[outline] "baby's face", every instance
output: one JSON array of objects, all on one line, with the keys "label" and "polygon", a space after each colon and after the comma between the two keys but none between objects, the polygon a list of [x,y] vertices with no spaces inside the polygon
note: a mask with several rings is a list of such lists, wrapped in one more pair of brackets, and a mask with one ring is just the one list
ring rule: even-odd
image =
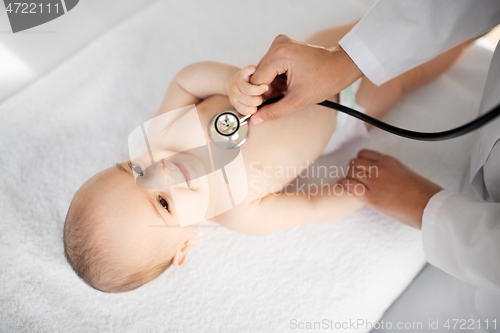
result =
[{"label": "baby's face", "polygon": [[[88,192],[90,209],[97,211],[100,216],[100,221],[106,221],[96,226],[98,232],[102,233],[103,246],[108,246],[110,254],[118,261],[123,264],[137,267],[153,257],[160,255],[172,258],[178,245],[195,230],[196,224],[185,227],[181,227],[178,220],[176,206],[173,202],[169,188],[156,190],[142,188],[136,185],[130,162],[123,162],[94,176],[82,189]],[[208,190],[204,187],[192,190],[186,184],[186,188],[180,188],[176,196],[186,202],[195,202],[200,195],[199,191]]]},{"label": "baby's face", "polygon": [[192,154],[186,153],[175,153],[168,158],[164,158],[172,152],[165,150],[153,151],[152,154],[158,162],[152,165],[147,161],[150,161],[149,154],[145,154],[133,160],[125,165],[126,170],[130,172],[137,186],[146,189],[157,189],[158,194],[157,199],[163,207],[169,211],[182,227],[187,225],[203,221],[206,217],[210,202],[215,200],[211,199],[210,187],[206,176],[208,166],[201,162],[199,158]]}]

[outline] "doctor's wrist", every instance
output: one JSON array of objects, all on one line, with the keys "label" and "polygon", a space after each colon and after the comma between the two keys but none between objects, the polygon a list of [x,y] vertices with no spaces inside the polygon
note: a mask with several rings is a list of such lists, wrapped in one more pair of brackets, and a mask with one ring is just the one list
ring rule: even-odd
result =
[{"label": "doctor's wrist", "polygon": [[332,81],[332,87],[331,91],[335,94],[343,90],[363,76],[363,74],[356,64],[344,50],[340,46],[336,46],[330,49],[331,56],[330,59],[330,77]]},{"label": "doctor's wrist", "polygon": [[414,227],[418,229],[422,229],[423,220],[424,216],[424,212],[427,206],[430,201],[435,195],[443,190],[441,187],[434,183],[429,181],[428,183],[423,186],[419,194],[415,199],[415,202],[418,208],[418,216],[414,216],[413,223],[409,223],[409,225]]}]

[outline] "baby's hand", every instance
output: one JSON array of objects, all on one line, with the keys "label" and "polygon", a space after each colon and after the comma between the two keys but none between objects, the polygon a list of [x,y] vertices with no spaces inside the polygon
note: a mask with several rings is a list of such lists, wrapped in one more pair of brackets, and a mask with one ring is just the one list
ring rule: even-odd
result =
[{"label": "baby's hand", "polygon": [[257,109],[257,106],[261,105],[263,101],[262,94],[268,90],[268,86],[266,84],[256,85],[249,83],[249,78],[256,71],[256,66],[251,65],[246,67],[245,67],[236,73],[226,84],[226,91],[231,103],[236,109],[240,113],[244,115],[256,113]]}]

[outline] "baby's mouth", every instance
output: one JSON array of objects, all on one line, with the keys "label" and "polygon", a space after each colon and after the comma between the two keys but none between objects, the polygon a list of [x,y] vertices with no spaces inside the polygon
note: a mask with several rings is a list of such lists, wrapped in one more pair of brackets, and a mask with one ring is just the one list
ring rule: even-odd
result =
[{"label": "baby's mouth", "polygon": [[186,181],[187,186],[190,187],[190,180],[191,180],[189,172],[182,164],[178,163],[172,163],[176,166],[177,166],[183,175]]}]

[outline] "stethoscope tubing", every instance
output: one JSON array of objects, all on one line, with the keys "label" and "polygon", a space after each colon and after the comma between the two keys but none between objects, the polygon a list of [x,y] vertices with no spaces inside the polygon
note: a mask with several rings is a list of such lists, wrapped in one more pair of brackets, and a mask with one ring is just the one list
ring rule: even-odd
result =
[{"label": "stethoscope tubing", "polygon": [[[379,120],[348,107],[331,101],[326,100],[316,104],[323,106],[339,111],[363,121],[382,130],[404,138],[423,141],[440,141],[452,139],[466,134],[478,129],[497,118],[500,114],[500,104],[495,107],[491,110],[475,119],[459,127],[445,131],[439,132],[421,132],[413,131],[394,126]],[[274,103],[282,99],[285,96],[278,96],[265,101],[258,108]],[[247,120],[250,115],[240,118]]]}]

